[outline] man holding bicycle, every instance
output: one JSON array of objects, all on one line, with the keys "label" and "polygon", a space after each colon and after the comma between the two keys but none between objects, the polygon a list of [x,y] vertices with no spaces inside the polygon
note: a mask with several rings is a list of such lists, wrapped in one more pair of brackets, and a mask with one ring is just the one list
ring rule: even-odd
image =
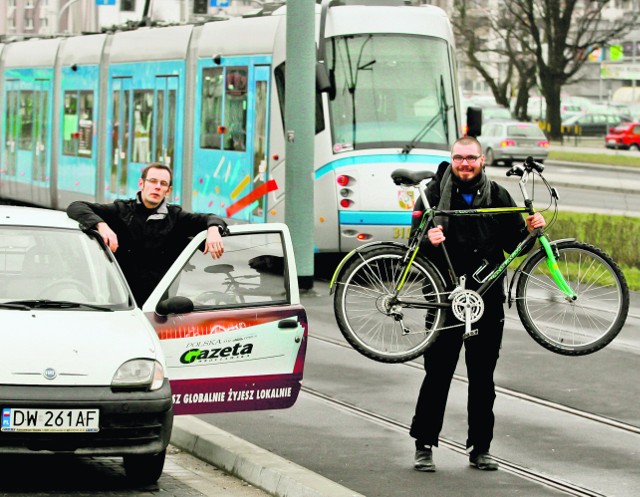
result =
[{"label": "man holding bicycle", "polygon": [[[470,465],[482,470],[497,470],[498,464],[488,451],[493,437],[495,388],[493,378],[501,344],[504,322],[504,277],[500,277],[483,296],[485,312],[475,325],[476,335],[464,337],[464,326],[452,315],[448,315],[445,326],[460,325],[441,332],[424,354],[425,377],[420,390],[410,432],[416,443],[414,468],[419,471],[436,471],[431,447],[438,446],[438,439],[443,423],[447,398],[460,351],[464,342],[468,382],[468,432],[466,444]],[[519,213],[506,215],[440,218],[438,226],[428,231],[429,243],[422,247],[421,252],[445,274],[449,270],[440,246],[446,240],[446,248],[457,275],[467,275],[466,288],[476,290],[481,284],[470,276],[483,265],[495,268],[504,260],[504,251],[512,252],[528,231],[545,226],[545,220],[540,213],[533,214],[524,221]],[[484,172],[484,158],[480,143],[473,137],[465,136],[455,141],[451,153],[451,163],[444,162],[440,164],[436,178],[428,184],[427,197],[430,204],[442,210],[517,206],[507,190],[489,179]],[[414,217],[412,230],[416,231],[421,217]],[[418,200],[415,210],[423,210],[422,201]]]}]

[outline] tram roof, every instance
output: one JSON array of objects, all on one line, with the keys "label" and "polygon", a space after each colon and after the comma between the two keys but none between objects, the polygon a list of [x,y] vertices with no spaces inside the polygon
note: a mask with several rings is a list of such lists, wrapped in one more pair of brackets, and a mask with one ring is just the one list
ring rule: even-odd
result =
[{"label": "tram roof", "polygon": [[116,32],[113,36],[113,41],[110,52],[110,62],[115,63],[133,62],[155,60],[173,60],[186,58],[190,39],[194,26],[189,24],[176,26],[162,27],[145,27],[127,31]]},{"label": "tram roof", "polygon": [[223,22],[210,22],[203,25],[201,34],[198,43],[197,57],[211,57],[218,54],[223,55],[245,55],[271,53],[274,46],[274,42],[280,23],[285,21],[285,17],[276,15],[275,16],[248,18],[233,18]]},{"label": "tram roof", "polygon": [[53,67],[59,46],[63,38],[51,38],[49,39],[30,39],[23,42],[6,44],[4,52],[5,68],[42,67]]},{"label": "tram roof", "polygon": [[84,64],[99,64],[107,34],[94,34],[67,38],[60,48],[60,59],[63,65]]}]

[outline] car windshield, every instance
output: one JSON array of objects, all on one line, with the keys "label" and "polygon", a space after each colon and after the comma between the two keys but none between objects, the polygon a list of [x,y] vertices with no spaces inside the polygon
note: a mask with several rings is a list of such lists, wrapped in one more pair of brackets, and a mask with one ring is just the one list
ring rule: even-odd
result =
[{"label": "car windshield", "polygon": [[540,128],[536,126],[522,125],[511,125],[507,127],[507,136],[518,137],[524,137],[545,138],[544,134]]},{"label": "car windshield", "polygon": [[105,306],[110,309],[122,309],[131,307],[128,289],[115,263],[111,261],[97,240],[78,230],[31,227],[0,226],[0,304],[15,302],[42,301],[67,302],[97,306]]},{"label": "car windshield", "polygon": [[328,48],[327,62],[335,84],[335,96],[329,101],[332,126],[334,151],[338,152],[367,147],[399,147],[410,143],[413,148],[421,146],[446,150],[455,139],[456,127],[454,88],[451,76],[451,56],[445,41],[427,37],[400,35],[375,35],[370,34],[332,38]]}]

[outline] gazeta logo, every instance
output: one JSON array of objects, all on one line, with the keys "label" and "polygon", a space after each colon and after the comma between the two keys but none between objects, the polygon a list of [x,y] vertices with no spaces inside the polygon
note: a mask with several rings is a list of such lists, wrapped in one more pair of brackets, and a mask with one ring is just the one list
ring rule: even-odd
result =
[{"label": "gazeta logo", "polygon": [[253,349],[253,344],[249,343],[243,344],[237,343],[232,346],[204,349],[195,348],[185,351],[181,356],[179,361],[183,364],[190,364],[202,361],[209,361],[213,359],[230,358],[249,355]]}]

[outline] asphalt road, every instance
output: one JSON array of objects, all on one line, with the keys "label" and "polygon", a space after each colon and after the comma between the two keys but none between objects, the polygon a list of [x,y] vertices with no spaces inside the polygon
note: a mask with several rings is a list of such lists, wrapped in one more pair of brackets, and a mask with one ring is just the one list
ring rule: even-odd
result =
[{"label": "asphalt road", "polygon": [[466,432],[466,373],[461,361],[450,394],[441,447],[434,452],[439,471],[432,475],[412,471],[413,443],[407,432],[423,373],[420,364],[384,365],[364,358],[347,346],[337,330],[326,283],[319,283],[303,302],[309,314],[311,334],[301,397],[293,408],[282,411],[205,416],[201,419],[369,497],[394,497],[426,495],[451,496],[491,496],[602,495],[622,497],[635,497],[640,483],[640,411],[636,400],[640,397],[640,383],[637,378],[640,349],[640,302],[635,294],[631,315],[623,332],[608,348],[589,356],[574,358],[556,355],[540,347],[525,333],[512,309],[508,316],[501,356],[495,376],[498,387],[496,432],[492,452],[503,462],[501,471],[488,474],[469,468],[463,449]]}]

